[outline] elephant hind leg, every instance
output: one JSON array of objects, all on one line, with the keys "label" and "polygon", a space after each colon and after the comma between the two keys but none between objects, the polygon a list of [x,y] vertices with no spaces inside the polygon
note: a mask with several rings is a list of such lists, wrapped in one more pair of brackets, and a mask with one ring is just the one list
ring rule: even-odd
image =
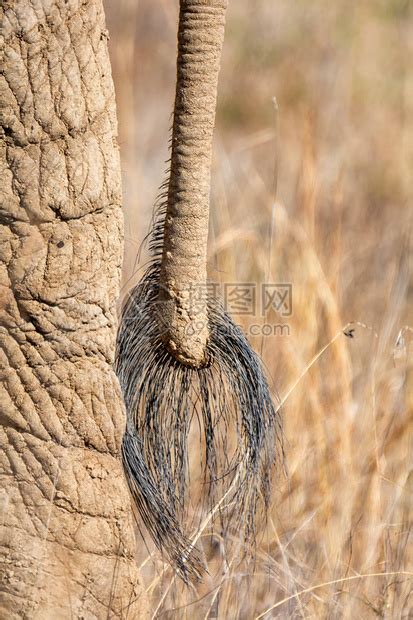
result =
[{"label": "elephant hind leg", "polygon": [[2,20],[5,49],[1,80],[3,139],[0,152],[2,171],[2,202],[0,208],[0,417],[0,485],[4,492],[0,547],[0,568],[4,577],[0,616],[6,618],[100,618],[144,615],[128,491],[123,474],[120,453],[125,417],[119,386],[112,368],[114,358],[117,302],[123,250],[123,229],[120,166],[116,137],[116,115],[102,0],[28,0],[2,3]]}]

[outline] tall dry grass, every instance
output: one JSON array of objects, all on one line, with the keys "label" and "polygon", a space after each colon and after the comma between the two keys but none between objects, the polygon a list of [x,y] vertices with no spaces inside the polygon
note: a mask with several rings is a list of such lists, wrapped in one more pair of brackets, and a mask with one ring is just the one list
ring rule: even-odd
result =
[{"label": "tall dry grass", "polygon": [[[262,0],[233,0],[230,5],[220,87],[213,176],[210,258],[210,277],[221,282],[292,282],[293,314],[287,319],[290,335],[251,338],[282,398],[288,475],[277,477],[267,528],[261,533],[254,570],[229,557],[219,539],[208,539],[209,521],[198,534],[206,543],[211,575],[200,586],[185,589],[158,555],[141,544],[139,556],[155,618],[408,618],[412,612],[413,556],[412,528],[413,500],[413,300],[411,279],[413,166],[413,8],[410,0],[378,0],[374,2]],[[176,1],[105,1],[118,106],[126,220],[125,292],[139,277],[138,248],[149,226],[152,207],[164,175],[175,75]],[[271,324],[282,320],[272,313],[264,319]],[[277,97],[278,114],[271,101]]]}]

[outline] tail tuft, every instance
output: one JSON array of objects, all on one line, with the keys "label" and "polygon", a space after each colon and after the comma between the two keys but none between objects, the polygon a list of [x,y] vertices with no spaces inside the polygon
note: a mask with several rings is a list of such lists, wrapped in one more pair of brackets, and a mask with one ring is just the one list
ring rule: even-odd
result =
[{"label": "tail tuft", "polygon": [[140,283],[132,290],[123,310],[118,335],[116,369],[122,389],[127,412],[127,428],[123,443],[123,457],[130,488],[138,510],[144,523],[158,548],[166,554],[183,579],[198,578],[202,572],[201,560],[181,525],[188,520],[187,493],[189,480],[188,447],[192,420],[197,419],[201,434],[201,458],[206,493],[209,503],[227,494],[226,503],[231,508],[220,511],[220,532],[241,532],[245,541],[254,542],[257,518],[268,508],[272,470],[282,449],[282,433],[279,409],[274,407],[261,362],[248,343],[243,333],[217,301],[211,298],[208,303],[209,321],[208,366],[196,370],[177,362],[164,346],[157,311],[159,292],[159,267],[155,260]]}]

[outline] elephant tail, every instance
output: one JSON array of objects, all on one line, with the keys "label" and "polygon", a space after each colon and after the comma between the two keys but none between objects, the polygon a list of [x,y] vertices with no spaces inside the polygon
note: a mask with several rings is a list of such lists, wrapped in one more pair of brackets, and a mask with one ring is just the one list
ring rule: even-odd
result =
[{"label": "elephant tail", "polygon": [[[123,445],[124,462],[129,484],[139,512],[157,546],[165,552],[184,578],[198,576],[202,567],[196,554],[189,561],[191,545],[188,534],[183,534],[189,521],[194,523],[203,521],[206,512],[214,516],[212,527],[228,540],[235,537],[249,548],[253,547],[260,513],[265,513],[270,501],[270,482],[274,465],[282,460],[282,432],[279,408],[274,405],[261,363],[240,329],[212,295],[208,301],[208,316],[210,336],[207,349],[208,365],[195,369],[179,362],[165,347],[158,315],[159,266],[155,262],[138,285],[131,291],[123,309],[118,336],[116,370],[120,381],[127,412],[127,430]],[[198,495],[198,502],[188,503],[188,487]],[[215,512],[216,501],[224,497],[225,505]],[[190,453],[198,455],[200,460],[190,461]],[[191,486],[190,474],[198,483]]]}]

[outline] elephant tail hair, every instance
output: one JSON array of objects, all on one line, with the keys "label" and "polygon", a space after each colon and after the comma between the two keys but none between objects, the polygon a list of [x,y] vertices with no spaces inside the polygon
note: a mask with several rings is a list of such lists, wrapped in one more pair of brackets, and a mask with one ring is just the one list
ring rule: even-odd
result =
[{"label": "elephant tail hair", "polygon": [[176,516],[160,492],[146,464],[142,442],[135,429],[128,419],[127,426],[122,445],[122,454],[124,467],[129,488],[136,508],[144,524],[161,553],[166,553],[171,564],[186,584],[191,580],[199,580],[204,572],[204,568],[197,550],[192,548],[191,542],[183,533]]},{"label": "elephant tail hair", "polygon": [[[272,472],[275,464],[282,460],[282,430],[279,406],[274,406],[269,387],[260,360],[250,346],[241,330],[212,295],[208,296],[208,319],[209,323],[208,362],[203,368],[192,368],[177,361],[163,344],[161,323],[157,318],[159,299],[159,262],[155,257],[142,280],[130,293],[123,309],[118,333],[116,367],[127,411],[127,429],[123,444],[123,457],[131,491],[141,517],[156,545],[165,553],[184,579],[197,578],[202,570],[202,564],[187,531],[189,521],[201,523],[206,511],[210,513],[213,528],[228,540],[241,537],[246,550],[254,547],[258,519],[265,514],[269,504]],[[200,498],[196,506],[188,503],[188,489],[197,478]],[[156,251],[161,244],[161,233],[155,223],[152,249]],[[200,457],[199,461],[190,462],[195,451]],[[198,445],[198,450],[188,449]]]}]

